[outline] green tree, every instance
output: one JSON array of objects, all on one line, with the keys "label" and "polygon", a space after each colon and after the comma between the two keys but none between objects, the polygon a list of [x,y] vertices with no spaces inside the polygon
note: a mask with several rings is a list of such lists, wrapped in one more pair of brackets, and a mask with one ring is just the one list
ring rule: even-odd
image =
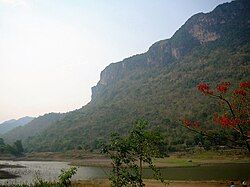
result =
[{"label": "green tree", "polygon": [[0,140],[0,153],[4,153],[6,148],[6,146],[3,139],[1,137]]},{"label": "green tree", "polygon": [[18,140],[14,142],[14,147],[16,150],[17,154],[22,154],[24,151],[22,144],[22,141],[20,140]]},{"label": "green tree", "polygon": [[115,133],[111,133],[110,143],[104,147],[103,152],[103,153],[108,154],[112,161],[112,172],[110,173],[109,180],[111,181],[111,185],[116,187],[120,187],[128,185],[129,183],[133,184],[137,184],[135,183],[138,182],[138,169],[136,168],[134,163],[135,159],[133,158],[131,153],[132,149],[128,141],[127,137],[121,137],[119,134]]},{"label": "green tree", "polygon": [[159,132],[146,130],[146,128],[149,124],[148,121],[143,120],[139,120],[134,127],[130,133],[128,138],[129,140],[130,146],[131,146],[134,158],[139,161],[139,186],[143,186],[142,174],[143,167],[143,163],[145,163],[149,165],[150,169],[152,169],[154,173],[154,177],[158,180],[161,180],[163,183],[163,180],[158,169],[157,169],[153,163],[153,158],[162,158],[166,156],[166,146],[162,136]]},{"label": "green tree", "polygon": [[59,176],[59,182],[60,186],[65,187],[69,187],[71,184],[71,178],[74,177],[72,176],[76,174],[77,170],[77,168],[76,167],[72,167],[67,170],[61,170],[61,174]]},{"label": "green tree", "polygon": [[0,146],[1,146],[5,145],[4,141],[1,137],[0,139]]},{"label": "green tree", "polygon": [[166,146],[160,133],[152,130],[147,130],[148,122],[144,120],[138,120],[133,128],[130,132],[128,136],[122,137],[118,134],[112,134],[110,144],[106,145],[102,152],[108,154],[112,161],[113,168],[110,177],[111,182],[112,186],[120,187],[125,186],[129,184],[141,186],[144,186],[142,175],[143,175],[143,164],[146,163],[153,172],[156,179],[163,181],[160,173],[153,163],[153,158],[158,158],[166,156]]}]

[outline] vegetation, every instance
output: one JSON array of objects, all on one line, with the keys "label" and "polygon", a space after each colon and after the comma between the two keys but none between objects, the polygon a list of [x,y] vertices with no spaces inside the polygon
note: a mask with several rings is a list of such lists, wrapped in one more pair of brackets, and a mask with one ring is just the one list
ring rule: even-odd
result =
[{"label": "vegetation", "polygon": [[164,149],[165,145],[162,137],[160,133],[155,131],[150,131],[146,129],[148,122],[144,120],[139,120],[135,125],[127,137],[121,137],[117,134],[113,134],[111,137],[111,143],[106,146],[103,151],[104,153],[108,154],[112,161],[113,168],[111,174],[109,178],[111,182],[112,186],[119,187],[125,186],[129,184],[139,186],[144,186],[142,175],[143,175],[143,163],[146,163],[149,167],[154,173],[155,178],[164,182],[159,171],[153,163],[153,158],[161,158],[167,155]]},{"label": "vegetation", "polygon": [[77,169],[76,167],[72,167],[68,170],[61,170],[61,174],[59,176],[59,182],[62,186],[67,187],[71,185],[71,180],[72,176],[76,174]]},{"label": "vegetation", "polygon": [[[58,178],[59,180],[59,182],[49,182],[45,181],[42,179],[38,177],[36,177],[34,184],[30,185],[7,185],[8,186],[17,187],[69,187],[71,183],[71,180],[72,176],[76,174],[77,169],[76,167],[72,167],[67,170],[61,170],[61,173]],[[0,185],[0,187],[5,187],[7,186],[6,185]]]},{"label": "vegetation", "polygon": [[[200,128],[200,125],[198,121],[193,122],[189,120],[185,119],[183,123],[185,127],[193,132],[197,133],[203,137],[213,140],[216,143],[220,145],[226,145],[230,147],[243,149],[247,149],[250,154],[249,138],[247,133],[250,129],[249,124],[250,119],[249,110],[250,103],[249,100],[249,96],[250,82],[241,82],[237,89],[230,89],[231,83],[229,82],[223,82],[217,85],[216,89],[212,90],[207,83],[200,83],[198,86],[198,90],[204,94],[204,95],[209,96],[219,102],[222,109],[223,109],[219,114],[217,113],[214,114],[214,123],[219,125],[223,128],[222,133],[211,133]],[[232,133],[226,133],[230,131]],[[226,128],[225,132],[223,130]]]},{"label": "vegetation", "polygon": [[17,120],[14,119],[6,121],[0,124],[0,135],[6,133],[11,130],[19,126],[23,126],[27,124],[33,120],[35,118],[31,117],[26,116],[26,117],[21,118]]},{"label": "vegetation", "polygon": [[5,144],[4,140],[1,137],[0,139],[0,154],[11,154],[15,156],[22,156],[24,151],[22,144],[22,141],[20,140],[15,141],[13,145],[12,146],[8,144]]},{"label": "vegetation", "polygon": [[38,134],[47,128],[52,124],[56,122],[64,117],[64,114],[56,113],[50,113],[42,116],[38,117],[34,119],[26,125],[17,127],[1,136],[6,142],[11,144],[15,142],[17,140],[22,140],[25,145],[25,142],[33,136],[37,135]]},{"label": "vegetation", "polygon": [[120,62],[109,65],[101,74],[101,81],[93,90],[92,101],[80,109],[66,114],[56,120],[44,122],[45,116],[40,118],[40,125],[35,125],[35,119],[33,123],[36,131],[30,127],[22,127],[3,136],[7,143],[16,141],[12,137],[23,140],[24,149],[30,152],[38,152],[49,151],[60,152],[77,149],[88,151],[95,151],[100,149],[102,144],[107,142],[110,132],[114,131],[120,134],[126,135],[131,126],[132,122],[139,118],[145,119],[151,122],[149,128],[158,127],[164,134],[164,139],[168,144],[167,148],[170,152],[187,150],[201,144],[206,149],[220,148],[214,143],[217,139],[206,139],[198,134],[194,134],[185,128],[180,127],[179,120],[192,116],[192,121],[200,121],[205,129],[222,139],[229,134],[234,137],[234,132],[222,130],[219,126],[214,126],[211,122],[213,115],[221,106],[217,103],[209,102],[209,98],[200,96],[196,91],[196,85],[201,82],[207,82],[212,86],[221,80],[237,83],[246,81],[250,79],[249,64],[250,59],[249,26],[250,14],[246,14],[249,10],[249,0],[238,0],[217,7],[214,11],[206,14],[201,13],[193,16],[169,39],[160,41],[152,45],[149,50],[145,53],[128,58]]}]

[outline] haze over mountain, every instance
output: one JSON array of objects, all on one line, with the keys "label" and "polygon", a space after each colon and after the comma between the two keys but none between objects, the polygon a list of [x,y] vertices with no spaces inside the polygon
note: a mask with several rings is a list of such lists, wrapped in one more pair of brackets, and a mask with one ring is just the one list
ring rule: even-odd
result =
[{"label": "haze over mountain", "polygon": [[17,119],[12,119],[4,122],[0,124],[0,134],[3,134],[15,128],[16,127],[23,126],[30,122],[35,118],[33,117],[31,117],[27,116],[22,118],[15,120]]},{"label": "haze over mountain", "polygon": [[[119,62],[111,64],[102,71],[98,84],[92,88],[92,99],[90,103],[78,110],[64,114],[52,122],[47,123],[46,128],[38,129],[33,137],[29,132],[30,124],[7,133],[3,137],[7,142],[14,141],[13,137],[22,139],[27,151],[60,151],[74,149],[78,147],[85,149],[99,149],[101,144],[107,140],[111,132],[127,133],[131,125],[136,119],[144,118],[150,121],[151,127],[159,127],[164,133],[169,146],[185,147],[194,145],[194,136],[183,131],[177,124],[182,118],[191,116],[207,124],[209,130],[213,127],[208,123],[212,117],[213,112],[217,110],[217,106],[207,98],[201,96],[196,90],[196,86],[200,81],[208,82],[214,85],[222,81],[229,81],[236,83],[250,79],[250,42],[250,0],[237,0],[217,6],[211,13],[199,13],[191,17],[171,38],[154,43],[146,53],[134,55]],[[40,120],[44,119],[43,115]]]},{"label": "haze over mountain", "polygon": [[12,143],[16,141],[17,140],[26,140],[30,137],[36,136],[37,135],[41,132],[45,130],[47,128],[52,124],[57,121],[63,118],[64,116],[64,114],[58,113],[51,113],[41,116],[37,117],[25,124],[25,126],[18,126],[10,131],[9,131],[5,134],[8,136],[7,141]]}]

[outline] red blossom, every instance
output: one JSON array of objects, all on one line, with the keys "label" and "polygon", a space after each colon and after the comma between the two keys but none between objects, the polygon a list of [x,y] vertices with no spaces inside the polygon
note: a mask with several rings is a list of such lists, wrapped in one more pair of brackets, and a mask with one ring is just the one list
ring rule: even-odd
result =
[{"label": "red blossom", "polygon": [[227,127],[225,126],[230,126],[231,122],[229,118],[225,115],[223,116],[220,118],[219,119],[219,123],[222,125],[220,126]]},{"label": "red blossom", "polygon": [[246,81],[247,82],[241,82],[240,85],[241,88],[250,88],[250,82]]},{"label": "red blossom", "polygon": [[237,119],[230,118],[225,114],[220,117],[216,114],[214,116],[214,122],[221,125],[223,127],[235,127],[235,126],[240,124],[241,122],[241,120],[236,118]]},{"label": "red blossom", "polygon": [[213,92],[212,90],[211,92],[209,85],[206,83],[200,83],[197,85],[197,89],[201,92],[205,94],[211,94],[212,96]]},{"label": "red blossom", "polygon": [[221,93],[226,93],[228,91],[229,87],[231,84],[230,82],[223,82],[218,85],[217,86],[216,90],[217,88],[217,92],[218,91]]},{"label": "red blossom", "polygon": [[247,94],[248,93],[244,90],[240,89],[236,89],[235,91],[234,89],[234,94],[237,95],[246,96]]}]

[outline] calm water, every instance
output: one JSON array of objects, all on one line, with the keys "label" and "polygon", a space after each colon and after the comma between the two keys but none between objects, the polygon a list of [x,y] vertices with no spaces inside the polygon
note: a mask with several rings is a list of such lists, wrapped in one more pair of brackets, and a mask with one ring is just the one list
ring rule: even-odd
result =
[{"label": "calm water", "polygon": [[[237,180],[250,179],[250,163],[246,164],[227,164],[211,165],[196,167],[190,167],[186,168],[182,167],[167,168],[161,169],[161,171],[165,179],[174,180]],[[6,168],[2,170],[8,171],[16,175],[18,175],[21,177],[14,179],[8,179],[0,180],[0,184],[13,184],[32,183],[36,178],[40,178],[44,179],[48,181],[56,181],[61,169],[66,169],[70,167],[67,162],[55,162],[27,161],[0,161],[0,164],[6,164],[21,165],[27,168]],[[77,173],[73,178],[73,180],[86,179],[100,179],[107,178],[109,169],[94,167],[79,167]],[[147,169],[143,172],[145,173],[145,178],[152,178],[152,174]]]}]

